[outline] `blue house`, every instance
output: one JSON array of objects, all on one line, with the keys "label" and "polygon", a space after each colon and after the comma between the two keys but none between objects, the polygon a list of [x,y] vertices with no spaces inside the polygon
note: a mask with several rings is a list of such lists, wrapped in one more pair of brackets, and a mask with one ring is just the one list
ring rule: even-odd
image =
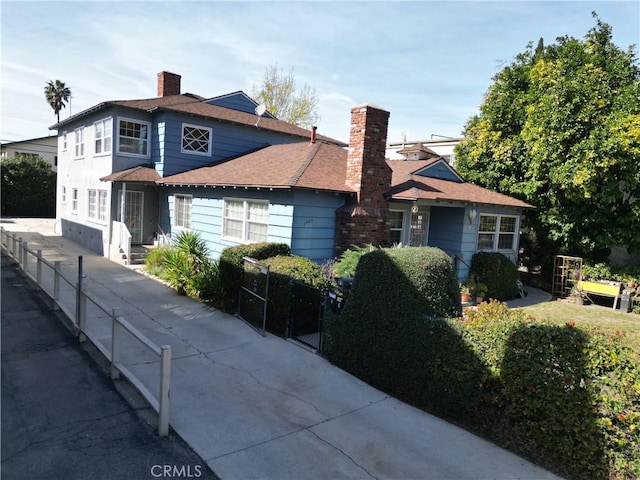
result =
[{"label": "blue house", "polygon": [[465,182],[445,160],[420,145],[406,151],[406,160],[386,160],[385,151],[389,113],[371,104],[352,108],[349,145],[276,119],[267,112],[258,116],[257,103],[241,91],[211,98],[180,92],[180,76],[166,71],[158,74],[158,96],[151,99],[103,102],[53,126],[59,133],[57,217],[64,235],[108,257],[128,256],[132,245],[168,240],[180,230],[196,230],[207,241],[213,256],[217,258],[224,248],[245,243],[266,241],[288,243],[293,253],[322,263],[355,244],[393,245],[429,245],[439,247],[456,259],[459,279],[466,278],[471,257],[477,251],[501,251],[516,262],[521,214],[528,204]]}]

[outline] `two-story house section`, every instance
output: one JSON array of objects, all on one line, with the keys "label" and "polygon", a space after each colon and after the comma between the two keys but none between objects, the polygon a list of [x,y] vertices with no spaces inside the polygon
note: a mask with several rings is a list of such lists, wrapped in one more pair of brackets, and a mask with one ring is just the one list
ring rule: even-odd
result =
[{"label": "two-story house section", "polygon": [[[171,229],[190,228],[187,211],[190,207],[190,194],[174,194],[162,202],[157,181],[164,177],[212,164],[269,145],[309,140],[309,131],[278,120],[265,111],[260,117],[256,113],[257,103],[241,91],[211,98],[180,92],[180,75],[162,71],[158,76],[158,96],[150,99],[102,102],[51,127],[59,132],[58,150],[59,162],[57,200],[57,217],[64,235],[92,250],[108,256],[128,241],[133,244],[151,243],[157,236],[170,233]],[[160,224],[160,207],[170,204],[172,219],[165,225]],[[340,142],[326,137],[317,136],[330,143],[344,145]],[[125,237],[121,239],[121,225],[126,226]]]}]

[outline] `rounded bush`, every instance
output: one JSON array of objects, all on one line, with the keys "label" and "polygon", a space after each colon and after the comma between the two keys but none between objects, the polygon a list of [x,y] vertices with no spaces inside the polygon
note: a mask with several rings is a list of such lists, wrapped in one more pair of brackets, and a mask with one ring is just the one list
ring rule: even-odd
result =
[{"label": "rounded bush", "polygon": [[487,297],[503,301],[512,299],[518,296],[518,290],[517,286],[518,274],[516,265],[512,262],[503,254],[496,252],[477,252],[472,258],[470,276],[473,280],[477,277],[479,281],[487,286]]}]

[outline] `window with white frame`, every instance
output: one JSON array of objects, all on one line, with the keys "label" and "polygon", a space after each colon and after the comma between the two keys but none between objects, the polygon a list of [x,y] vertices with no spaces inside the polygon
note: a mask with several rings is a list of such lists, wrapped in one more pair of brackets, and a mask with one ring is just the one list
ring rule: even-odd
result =
[{"label": "window with white frame", "polygon": [[182,137],[182,153],[190,153],[202,155],[211,155],[211,128],[204,127],[188,124],[183,124]]},{"label": "window with white frame", "polygon": [[66,204],[66,186],[62,186],[61,201],[62,204]]},{"label": "window with white frame", "polygon": [[65,151],[67,150],[67,132],[63,132],[62,137],[62,150]]},{"label": "window with white frame", "polygon": [[75,157],[80,158],[84,156],[84,128],[79,128],[74,131]]},{"label": "window with white frame", "polygon": [[73,187],[72,192],[72,213],[76,213],[77,215],[78,209],[78,189]]},{"label": "window with white frame", "polygon": [[224,199],[223,218],[223,237],[232,240],[244,243],[254,243],[267,241],[269,203],[266,201],[261,201],[234,199]]},{"label": "window with white frame", "polygon": [[150,124],[151,123],[121,118],[118,121],[118,154],[149,157],[149,140]]},{"label": "window with white frame", "polygon": [[515,248],[517,221],[517,216],[495,215],[480,214],[480,218],[478,236],[478,250],[487,250],[491,251],[506,250],[514,250]]},{"label": "window with white frame", "polygon": [[393,211],[393,209],[390,213],[390,241],[392,245],[396,244],[401,245],[402,241],[404,222],[404,211]]},{"label": "window with white frame", "polygon": [[191,227],[192,195],[174,195],[174,220],[173,225],[176,227],[186,229],[190,229]]},{"label": "window with white frame", "polygon": [[95,154],[107,154],[111,152],[112,138],[112,122],[110,118],[94,123],[94,142]]},{"label": "window with white frame", "polygon": [[107,190],[88,189],[88,219],[101,222],[106,222],[107,218]]}]

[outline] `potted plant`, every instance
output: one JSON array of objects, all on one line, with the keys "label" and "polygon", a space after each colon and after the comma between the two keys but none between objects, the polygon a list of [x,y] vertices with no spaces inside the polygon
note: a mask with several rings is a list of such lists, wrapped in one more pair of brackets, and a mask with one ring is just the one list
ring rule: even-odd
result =
[{"label": "potted plant", "polygon": [[468,284],[471,296],[475,298],[476,304],[482,303],[487,294],[488,288],[486,284],[482,283],[477,279],[472,279]]},{"label": "potted plant", "polygon": [[461,302],[461,303],[465,304],[466,303],[470,303],[471,299],[471,295],[470,290],[468,286],[464,284],[460,284]]}]

